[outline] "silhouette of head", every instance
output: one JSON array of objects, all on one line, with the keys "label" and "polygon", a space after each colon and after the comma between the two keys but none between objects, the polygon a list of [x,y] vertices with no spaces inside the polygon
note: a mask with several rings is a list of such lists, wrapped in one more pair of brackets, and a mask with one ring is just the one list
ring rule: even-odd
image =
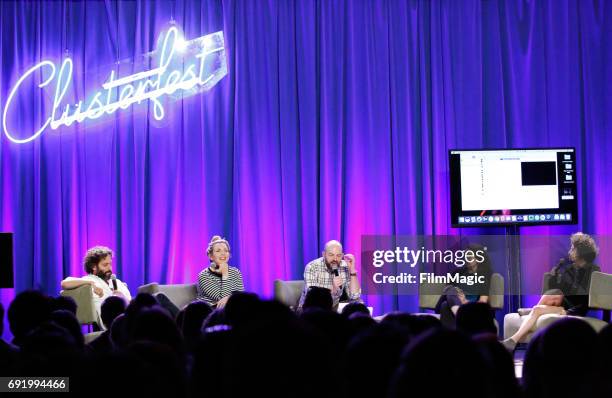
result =
[{"label": "silhouette of head", "polygon": [[101,318],[104,325],[107,329],[110,329],[112,323],[116,317],[125,312],[126,308],[126,303],[124,299],[120,297],[116,296],[109,296],[103,303],[101,307]]},{"label": "silhouette of head", "polygon": [[31,291],[25,291],[17,295],[10,305],[8,311],[8,319],[11,331],[14,337],[14,344],[20,345],[21,340],[31,331],[49,319],[51,312],[51,303],[49,298],[39,291],[29,290]]},{"label": "silhouette of head", "polygon": [[331,295],[331,291],[329,289],[320,287],[313,286],[308,289],[302,308],[305,310],[309,308],[317,308],[331,311],[333,306],[333,299]]},{"label": "silhouette of head", "polygon": [[491,333],[496,334],[497,330],[494,322],[493,311],[488,303],[471,302],[460,306],[457,312],[456,321],[457,329],[469,335],[473,335],[483,333]]}]

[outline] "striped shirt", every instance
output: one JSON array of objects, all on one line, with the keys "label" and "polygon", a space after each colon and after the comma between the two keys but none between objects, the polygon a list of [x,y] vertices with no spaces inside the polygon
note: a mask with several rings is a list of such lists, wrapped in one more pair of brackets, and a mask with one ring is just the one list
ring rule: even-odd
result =
[{"label": "striped shirt", "polygon": [[204,301],[210,305],[215,307],[219,300],[230,295],[234,292],[240,291],[238,292],[244,291],[243,279],[240,270],[234,267],[228,266],[228,274],[226,279],[224,279],[219,275],[211,271],[209,266],[199,273],[198,280],[197,299]]},{"label": "striped shirt", "polygon": [[[300,299],[298,309],[302,307],[309,288],[313,286],[326,288],[333,292],[333,283],[334,273],[327,265],[323,257],[320,257],[307,264],[305,269],[304,276],[305,285]],[[342,280],[341,288],[334,295],[332,292],[333,304],[335,309],[338,305],[344,292],[350,301],[360,301],[360,292],[351,293],[351,279],[348,265],[343,259],[338,269],[338,273]]]}]

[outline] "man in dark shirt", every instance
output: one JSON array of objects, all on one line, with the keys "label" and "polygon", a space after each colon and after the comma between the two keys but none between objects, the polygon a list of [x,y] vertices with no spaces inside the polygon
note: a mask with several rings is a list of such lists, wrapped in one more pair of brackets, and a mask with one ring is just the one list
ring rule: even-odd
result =
[{"label": "man in dark shirt", "polygon": [[[563,301],[562,305],[566,310],[568,315],[585,316],[588,311],[588,297],[592,272],[600,271],[600,267],[591,263],[594,259],[594,255],[586,254],[591,260],[588,262],[575,253],[573,263],[555,267],[552,272],[551,288],[560,290],[563,295]],[[577,250],[573,245],[570,254],[570,261],[572,258],[572,252]]]},{"label": "man in dark shirt", "polygon": [[512,351],[521,339],[532,330],[540,316],[546,314],[573,315],[584,316],[588,311],[588,302],[591,276],[594,271],[601,271],[599,267],[592,264],[598,253],[597,245],[591,236],[579,232],[572,235],[570,239],[571,245],[569,252],[569,263],[563,261],[552,270],[553,279],[551,283],[551,290],[547,291],[522,323],[518,331],[512,336],[501,343],[507,348]]}]

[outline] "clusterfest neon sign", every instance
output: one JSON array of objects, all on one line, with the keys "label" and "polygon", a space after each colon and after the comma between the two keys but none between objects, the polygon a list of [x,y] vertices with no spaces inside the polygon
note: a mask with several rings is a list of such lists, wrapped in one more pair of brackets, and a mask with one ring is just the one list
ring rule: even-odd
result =
[{"label": "clusterfest neon sign", "polygon": [[[2,116],[2,126],[5,134],[12,142],[21,144],[30,142],[40,136],[47,129],[55,130],[61,127],[101,118],[145,101],[151,101],[155,120],[162,120],[165,115],[163,102],[165,96],[186,96],[208,90],[227,74],[224,40],[222,31],[185,41],[177,28],[173,26],[159,36],[159,50],[150,54],[158,57],[157,68],[117,78],[115,70],[111,71],[108,80],[102,84],[102,89],[94,92],[87,101],[81,100],[74,104],[63,104],[72,79],[73,71],[73,60],[66,57],[58,68],[54,62],[47,60],[41,62],[28,69],[17,81],[12,88],[5,103]],[[28,82],[30,86],[37,75],[42,75],[41,82],[36,84],[40,89],[51,88],[53,91],[50,114],[43,116],[42,125],[29,131],[18,133],[9,126],[11,121],[25,117],[18,112],[20,99],[24,99],[29,91]]]}]

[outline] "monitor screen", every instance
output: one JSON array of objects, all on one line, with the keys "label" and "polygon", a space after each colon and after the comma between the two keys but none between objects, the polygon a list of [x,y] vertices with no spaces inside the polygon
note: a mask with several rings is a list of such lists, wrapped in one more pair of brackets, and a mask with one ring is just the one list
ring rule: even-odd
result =
[{"label": "monitor screen", "polygon": [[471,150],[449,150],[451,220],[454,227],[517,225],[542,225],[577,224],[578,210],[576,175],[576,160],[574,148],[541,148],[543,149]]}]

